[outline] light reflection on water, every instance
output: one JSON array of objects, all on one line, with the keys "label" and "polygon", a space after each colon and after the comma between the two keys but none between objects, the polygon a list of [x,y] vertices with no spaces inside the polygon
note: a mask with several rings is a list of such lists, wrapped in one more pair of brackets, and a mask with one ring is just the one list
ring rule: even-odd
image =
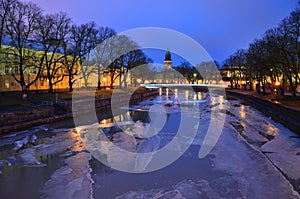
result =
[{"label": "light reflection on water", "polygon": [[[112,198],[125,192],[133,190],[139,190],[156,188],[171,185],[181,180],[198,178],[209,179],[223,175],[222,173],[213,171],[213,168],[211,160],[212,156],[208,156],[201,160],[198,157],[198,153],[199,147],[192,146],[184,155],[166,168],[153,172],[145,174],[130,174],[111,169],[108,167],[95,160],[92,161],[93,177],[95,181],[94,188],[95,198]],[[201,111],[204,107],[200,108],[202,101],[207,100],[206,94],[189,91],[178,91],[178,89],[171,90],[167,89],[167,90],[160,89],[160,95],[151,101],[148,101],[148,104],[158,104],[163,106],[166,111],[167,118],[167,122],[157,135],[161,137],[161,141],[160,148],[164,147],[173,139],[176,134],[179,122],[182,116],[181,111],[186,115],[192,116],[193,113]],[[120,132],[120,128],[116,128],[126,124],[126,121],[131,120],[135,122],[129,124],[121,129],[126,129],[131,128],[139,122],[144,126],[148,123],[151,122],[149,118],[149,107],[143,103],[132,107],[129,111],[113,118],[102,120],[99,124],[109,124],[110,121],[112,127],[113,125],[115,130],[111,131],[106,127],[102,131],[112,133],[106,137],[110,137],[112,141],[114,136],[113,131]],[[181,174],[179,175],[174,175],[174,173]]]},{"label": "light reflection on water", "polygon": [[[132,109],[114,117],[109,117],[101,118],[99,124],[106,134],[109,139],[113,140],[115,133],[122,131],[115,122],[120,122],[125,129],[132,128],[135,124],[127,121],[132,119],[135,123],[140,122],[144,125],[150,122],[149,117],[149,108],[154,104],[159,104],[163,106],[166,111],[167,119],[167,123],[160,132],[160,135],[169,131],[167,139],[163,141],[160,147],[164,147],[173,138],[174,134],[171,132],[176,132],[180,121],[180,110],[183,108],[180,106],[184,104],[184,110],[185,114],[189,114],[189,108],[199,111],[199,100],[206,100],[206,94],[200,93],[194,93],[190,91],[181,92],[177,89],[173,90],[167,90],[165,94],[162,88],[158,97],[145,103],[141,103],[135,106]],[[12,167],[5,171],[3,175],[0,176],[0,189],[1,197],[8,198],[39,198],[39,190],[50,177],[52,173],[62,165],[62,158],[58,156],[48,156],[46,157],[42,157],[42,162],[47,163],[47,167],[39,168],[22,167],[20,168]],[[128,184],[128,188],[132,188],[131,185],[136,184],[133,179],[137,179],[142,182],[147,179],[144,185],[137,185],[137,187],[149,186],[150,187],[158,187],[163,185],[159,183],[159,178],[163,184],[169,184],[174,181],[183,179],[187,177],[192,178],[194,174],[192,171],[198,167],[210,168],[210,161],[211,157],[203,160],[203,162],[198,162],[197,154],[197,150],[195,147],[191,152],[190,150],[186,153],[195,155],[192,159],[192,155],[187,155],[178,162],[177,165],[173,165],[171,170],[167,168],[154,174],[148,174],[147,176],[127,175],[123,178],[121,172],[111,171],[109,168],[110,172],[107,176],[108,179],[100,179],[103,180],[112,181],[113,184],[118,184],[117,181],[128,180],[127,177],[135,176]],[[186,172],[185,176],[174,176],[172,172],[181,170],[188,160],[194,163],[191,166],[190,172]],[[51,136],[51,131],[55,132],[59,131],[58,125],[56,123],[48,125],[47,135]],[[82,150],[84,146],[78,141],[72,150],[78,151]],[[103,176],[103,172],[94,168],[96,176]],[[78,140],[80,134],[72,134],[71,139]],[[16,188],[21,191],[13,196],[14,191],[11,190]],[[66,121],[61,122],[62,127],[66,127]],[[82,131],[81,127],[76,127],[77,132]],[[104,167],[104,165],[99,165],[96,167]],[[33,178],[33,176],[39,176],[39,178]],[[102,187],[101,191],[107,191]],[[25,196],[24,193],[30,194]],[[116,174],[116,178],[112,177]],[[21,181],[18,179],[24,179]]]},{"label": "light reflection on water", "polygon": [[240,117],[244,119],[246,118],[245,106],[244,105],[240,105]]},{"label": "light reflection on water", "polygon": [[[110,168],[93,159],[91,163],[93,170],[93,178],[95,182],[93,185],[95,198],[113,198],[126,192],[140,190],[149,190],[166,186],[171,186],[182,180],[193,180],[199,178],[211,181],[225,175],[224,173],[214,170],[214,156],[210,155],[201,160],[198,157],[199,145],[192,145],[181,158],[166,168],[153,172],[145,174],[131,174],[117,171]],[[161,88],[160,94],[157,98],[132,106],[130,110],[114,117],[102,116],[98,126],[102,128],[109,140],[113,141],[116,132],[121,132],[125,129],[133,128],[137,124],[145,126],[150,122],[149,115],[150,105],[159,104],[166,110],[167,120],[167,124],[164,126],[159,135],[164,138],[160,147],[164,147],[173,137],[182,114],[190,115],[196,111],[202,112],[204,108],[210,105],[217,104],[222,109],[226,109],[225,105],[226,101],[222,96],[210,96],[206,93],[195,93],[190,91],[168,90],[166,95]],[[46,180],[50,178],[51,174],[62,165],[61,157],[56,156],[48,156],[43,161],[49,165],[43,168],[36,168],[22,167],[24,168],[8,167],[0,177],[0,198],[39,198],[39,192]],[[277,135],[279,130],[270,123],[261,123],[261,117],[255,118],[257,115],[249,112],[248,106],[238,104],[234,113],[238,119],[244,119],[246,118],[258,127],[264,129],[266,133]],[[82,143],[78,142],[73,149],[79,151],[83,149]],[[58,131],[56,124],[51,124],[52,131]],[[72,134],[71,138],[77,141],[79,134]],[[77,132],[82,131],[81,127],[77,127]],[[209,123],[208,118],[205,118],[205,122]],[[8,151],[4,151],[1,158]],[[243,125],[247,125],[247,123],[240,122]],[[66,125],[64,120],[61,125]]]}]

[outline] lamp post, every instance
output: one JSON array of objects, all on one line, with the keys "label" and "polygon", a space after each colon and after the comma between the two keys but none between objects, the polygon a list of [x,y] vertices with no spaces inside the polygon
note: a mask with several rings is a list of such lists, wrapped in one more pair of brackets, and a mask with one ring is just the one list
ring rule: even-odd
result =
[{"label": "lamp post", "polygon": [[193,74],[194,78],[194,82],[196,82],[196,78],[197,74],[195,73]]}]

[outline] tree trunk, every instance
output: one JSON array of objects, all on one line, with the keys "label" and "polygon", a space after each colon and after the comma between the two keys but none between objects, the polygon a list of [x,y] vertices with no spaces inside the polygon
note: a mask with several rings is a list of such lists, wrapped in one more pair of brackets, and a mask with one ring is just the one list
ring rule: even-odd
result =
[{"label": "tree trunk", "polygon": [[72,92],[73,90],[73,86],[71,86],[73,85],[69,86],[69,92]]},{"label": "tree trunk", "polygon": [[97,70],[98,74],[98,81],[97,90],[100,90],[101,88],[101,80],[100,82],[101,78],[101,67],[98,63],[98,68],[97,66],[98,72]]},{"label": "tree trunk", "polygon": [[73,83],[70,77],[69,78],[69,92],[72,92],[73,90]]},{"label": "tree trunk", "polygon": [[85,87],[88,87],[88,80],[86,76],[84,76],[84,81]]},{"label": "tree trunk", "polygon": [[101,85],[100,78],[98,80],[97,90],[100,90],[101,89]]},{"label": "tree trunk", "polygon": [[294,86],[292,89],[292,96],[295,97],[296,97],[296,92],[297,86]]},{"label": "tree trunk", "polygon": [[51,93],[53,93],[53,84],[50,78],[49,80],[49,88],[48,92]]},{"label": "tree trunk", "polygon": [[230,81],[231,89],[233,89],[233,81]]},{"label": "tree trunk", "polygon": [[268,94],[266,92],[266,81],[263,77],[262,83],[263,95],[264,95]]}]

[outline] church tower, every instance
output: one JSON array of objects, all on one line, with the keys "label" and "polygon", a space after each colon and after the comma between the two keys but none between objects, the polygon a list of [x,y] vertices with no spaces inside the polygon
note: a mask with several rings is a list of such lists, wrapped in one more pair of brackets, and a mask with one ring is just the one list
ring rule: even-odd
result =
[{"label": "church tower", "polygon": [[166,70],[172,68],[172,63],[171,54],[168,48],[165,55],[164,64],[164,69]]}]

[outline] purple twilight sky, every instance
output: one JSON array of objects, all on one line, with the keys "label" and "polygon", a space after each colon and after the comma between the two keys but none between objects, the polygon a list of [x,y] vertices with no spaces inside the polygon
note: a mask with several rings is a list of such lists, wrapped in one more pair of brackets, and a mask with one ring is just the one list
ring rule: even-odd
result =
[{"label": "purple twilight sky", "polygon": [[[78,24],[90,21],[94,21],[100,26],[108,26],[120,32],[134,28],[147,27],[159,27],[172,29],[185,34],[197,41],[203,46],[213,59],[221,63],[231,54],[240,48],[246,48],[250,42],[259,37],[268,29],[275,26],[297,6],[297,0],[171,0],[83,0],[30,0],[40,6],[47,13],[52,13],[62,11],[67,12],[74,22]],[[154,56],[154,61],[158,61]]]}]

